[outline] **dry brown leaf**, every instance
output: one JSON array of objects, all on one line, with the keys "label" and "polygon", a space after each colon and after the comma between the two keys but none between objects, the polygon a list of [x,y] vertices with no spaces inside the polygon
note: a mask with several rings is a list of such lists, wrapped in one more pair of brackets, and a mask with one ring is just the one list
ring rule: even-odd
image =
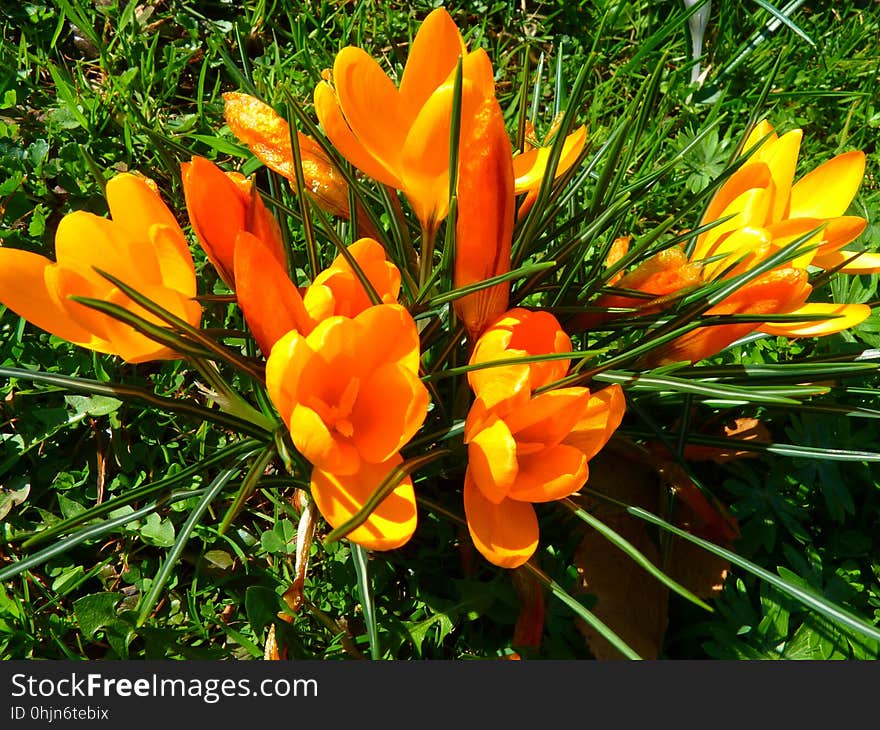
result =
[{"label": "dry brown leaf", "polygon": [[[574,563],[581,576],[580,591],[596,595],[597,602],[592,611],[643,658],[652,659],[659,655],[668,619],[669,590],[592,528],[585,527],[584,537],[576,552]],[[628,505],[639,506],[661,517],[666,510],[666,495],[673,494],[681,498],[675,501],[673,522],[680,527],[728,548],[738,534],[735,523],[719,504],[720,513],[708,502],[680,467],[670,462],[640,458],[637,451],[620,453],[607,449],[590,462],[589,488]],[[730,564],[685,540],[661,531],[662,549],[651,535],[645,522],[627,513],[625,509],[598,498],[579,496],[576,501],[631,543],[655,565],[701,598],[713,598],[721,589]],[[579,619],[577,624],[596,659],[617,659],[623,656],[592,628]]]}]

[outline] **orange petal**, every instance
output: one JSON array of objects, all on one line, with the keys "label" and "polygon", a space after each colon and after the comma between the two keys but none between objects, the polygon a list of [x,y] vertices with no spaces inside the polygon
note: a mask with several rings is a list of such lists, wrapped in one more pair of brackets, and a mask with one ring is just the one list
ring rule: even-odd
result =
[{"label": "orange petal", "polygon": [[548,502],[566,497],[582,488],[588,477],[588,461],[583,452],[572,446],[560,444],[532,454],[521,456],[519,460],[519,469],[516,479],[509,492],[509,499],[527,502]]},{"label": "orange petal", "polygon": [[414,118],[411,111],[404,103],[394,85],[375,60],[360,48],[349,46],[342,49],[336,56],[333,68],[333,80],[339,105],[345,120],[359,142],[382,166],[391,171],[401,170],[401,155],[404,141]]},{"label": "orange petal", "polygon": [[364,462],[360,457],[356,448],[348,439],[330,428],[315,410],[299,403],[295,403],[288,425],[294,445],[303,456],[318,468],[339,475],[354,475],[361,467]]},{"label": "orange petal", "polygon": [[493,414],[489,414],[488,418],[477,433],[469,436],[468,451],[468,472],[485,498],[496,504],[505,499],[516,477],[518,469],[516,442],[505,422]]},{"label": "orange petal", "polygon": [[865,154],[860,151],[852,151],[837,156],[819,166],[803,177],[792,187],[789,217],[829,218],[843,215],[854,198],[864,175],[865,163]]},{"label": "orange petal", "polygon": [[[513,158],[513,165],[515,180],[515,194],[518,195],[524,192],[538,190],[545,175],[552,147],[548,145],[525,152]],[[559,177],[563,174],[576,162],[582,151],[586,141],[587,133],[585,126],[581,126],[566,137],[556,169],[554,179]]]},{"label": "orange petal", "polygon": [[[128,325],[106,315],[98,314],[105,319],[105,337],[108,344],[108,351],[133,364],[161,359],[174,359],[180,357],[178,353],[146,336],[139,333]],[[194,326],[198,326],[201,316],[201,307],[199,303],[169,288],[160,285],[152,287],[140,287],[138,291],[167,311]],[[103,297],[107,301],[124,307],[146,320],[164,326],[163,322],[153,315],[132,302],[127,296],[114,287],[110,292]],[[71,302],[71,306],[84,306]]]},{"label": "orange petal", "polygon": [[404,307],[396,304],[385,304],[369,307],[353,319],[363,333],[363,346],[359,356],[360,366],[364,372],[368,372],[382,363],[396,363],[414,373],[418,372],[420,360],[419,338],[417,329],[412,317]]},{"label": "orange petal", "polygon": [[524,405],[504,417],[507,425],[519,445],[539,445],[543,448],[557,444],[563,440],[582,416],[587,406],[590,394],[587,388],[579,387],[557,388],[537,395]]},{"label": "orange petal", "polygon": [[402,188],[398,170],[388,167],[385,161],[377,159],[364,146],[355,135],[342,113],[335,93],[330,85],[322,81],[316,87],[314,93],[315,110],[325,134],[342,156],[368,176],[386,185],[396,188]]},{"label": "orange petal", "polygon": [[[505,313],[490,325],[476,343],[469,364],[479,364],[515,358],[519,356],[563,353],[571,350],[571,341],[554,316],[544,311],[532,311],[521,308],[515,308]],[[528,390],[523,383],[521,366],[511,365],[468,372],[469,384],[477,396],[486,400],[489,407],[493,407],[507,398],[520,397],[523,391],[527,397],[531,391],[560,379],[567,373],[570,361],[563,359],[528,364]],[[496,385],[492,381],[496,378],[500,380]],[[513,389],[508,393],[504,392],[508,387]]]},{"label": "orange petal", "polygon": [[[336,528],[344,524],[360,510],[393,468],[402,463],[402,459],[398,453],[382,464],[363,463],[360,469],[352,475],[342,476],[316,468],[312,472],[311,493],[319,510],[330,525]],[[347,535],[348,539],[368,549],[377,550],[389,550],[402,546],[412,537],[417,524],[417,514],[414,490],[411,479],[407,476],[371,513],[365,522]]]},{"label": "orange petal", "polygon": [[396,363],[387,363],[371,373],[361,386],[359,395],[351,414],[353,433],[352,439],[362,457],[368,462],[375,463],[384,461],[401,448],[413,437],[425,419],[429,402],[429,393],[416,374]]},{"label": "orange petal", "polygon": [[527,562],[537,548],[539,533],[537,518],[533,507],[527,503],[508,500],[495,504],[488,500],[476,486],[468,469],[464,482],[464,507],[470,535],[478,551],[488,560],[499,567],[514,568]]},{"label": "orange petal", "polygon": [[246,226],[247,199],[236,184],[218,167],[207,159],[196,156],[187,164],[182,165],[182,178],[187,210],[193,230],[201,246],[222,279],[229,286],[233,285],[233,260],[236,237]]},{"label": "orange petal", "polygon": [[74,319],[56,295],[47,287],[46,274],[48,269],[57,269],[56,265],[47,258],[28,251],[0,247],[0,302],[16,313],[36,326],[59,337],[77,344],[87,344],[92,338],[91,334]]},{"label": "orange petal", "polygon": [[[344,256],[340,253],[328,268],[317,275],[305,297],[306,307],[311,311],[313,307],[320,308],[311,300],[317,296],[322,301],[326,295],[320,289],[325,288],[333,300],[332,313],[341,316],[354,317],[372,305],[367,292]],[[396,303],[400,288],[401,279],[400,272],[394,264],[387,260],[384,248],[376,240],[363,238],[348,246],[348,251],[371,284],[383,303]],[[313,290],[317,293],[309,297]]]},{"label": "orange petal", "polygon": [[[742,228],[735,230],[719,242],[714,248],[713,257],[721,256],[724,257],[704,265],[703,274],[706,279],[714,279],[723,273],[728,278],[744,273],[769,254],[772,237],[766,229],[746,226]],[[804,267],[809,260],[803,262]]]},{"label": "orange petal", "polygon": [[[432,230],[447,216],[449,203],[449,145],[454,88],[446,83],[434,92],[421,109],[413,122],[405,139],[399,162],[402,187],[415,214],[425,229]],[[478,100],[478,91],[472,84],[462,81],[462,121],[472,112]]]},{"label": "orange petal", "polygon": [[[804,269],[784,268],[771,271],[739,289],[718,305],[709,310],[706,314],[784,314],[796,309],[804,304],[812,289],[807,282],[808,275]],[[757,322],[701,327],[679,338],[646,359],[650,364],[659,365],[684,361],[695,362],[715,354],[736,340],[755,330],[761,325]]]},{"label": "orange petal", "polygon": [[826,225],[821,234],[823,243],[819,247],[815,254],[814,259],[825,254],[832,253],[856,239],[867,228],[867,221],[863,218],[856,216],[842,216],[825,220]]},{"label": "orange petal", "polygon": [[[312,364],[316,357],[305,336],[295,330],[291,330],[276,342],[266,362],[266,385],[269,396],[284,421],[289,421],[294,405],[299,399],[299,387],[303,371]],[[326,367],[326,363],[319,358],[318,365]]]},{"label": "orange petal", "polygon": [[314,324],[295,285],[291,282],[286,272],[258,238],[242,230],[238,235],[234,247],[234,271],[237,299],[250,329],[264,354],[268,356],[274,344],[290,330],[297,330],[306,336],[312,329]]},{"label": "orange petal", "polygon": [[880,272],[880,254],[862,251],[838,250],[825,254],[817,255],[811,263],[827,270],[838,268],[839,273],[854,274],[870,274]]},{"label": "orange petal", "polygon": [[767,323],[760,326],[760,331],[773,335],[778,335],[790,337],[806,337],[821,336],[836,333],[857,325],[871,315],[871,308],[866,304],[805,303],[800,307],[787,313],[793,315],[826,316],[831,318],[824,320],[813,320],[798,322],[779,322]]},{"label": "orange petal", "polygon": [[[483,50],[468,56],[468,72],[483,85],[479,106],[471,113],[464,103],[459,155],[458,199],[454,269],[454,287],[462,287],[509,272],[511,263],[511,246],[515,213],[514,176],[511,158],[512,151],[502,112],[494,93],[490,61]],[[507,309],[510,285],[505,282],[455,300],[454,308],[473,341],[495,319]]]},{"label": "orange petal", "polygon": [[591,394],[586,410],[563,442],[579,449],[588,460],[593,458],[605,445],[620,424],[625,412],[626,402],[622,388],[616,383]]},{"label": "orange petal", "polygon": [[447,78],[455,68],[459,57],[466,53],[466,48],[457,27],[449,14],[444,8],[440,7],[429,13],[422,23],[409,49],[409,53],[400,83],[399,92],[405,104],[410,108],[413,117],[431,95]]}]

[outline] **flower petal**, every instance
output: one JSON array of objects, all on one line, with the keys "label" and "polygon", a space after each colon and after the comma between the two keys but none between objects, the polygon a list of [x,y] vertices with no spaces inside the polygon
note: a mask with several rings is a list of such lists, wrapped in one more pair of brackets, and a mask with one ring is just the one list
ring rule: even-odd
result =
[{"label": "flower petal", "polygon": [[444,8],[440,7],[428,14],[422,23],[411,45],[399,86],[399,94],[414,116],[432,94],[447,78],[455,68],[459,57],[465,55],[466,47],[457,27],[449,14]]},{"label": "flower petal", "polygon": [[234,247],[234,271],[237,299],[250,329],[264,354],[268,356],[274,344],[285,334],[291,330],[297,330],[307,336],[315,325],[307,312],[301,296],[285,271],[258,238],[242,230],[238,235]]},{"label": "flower petal", "polygon": [[852,151],[837,156],[820,165],[796,182],[791,191],[789,217],[829,218],[843,215],[853,200],[863,178],[865,167],[865,154],[860,151]]},{"label": "flower petal", "polygon": [[[398,453],[382,464],[363,463],[358,471],[351,475],[342,476],[317,468],[313,470],[311,480],[311,493],[319,510],[326,520],[335,528],[344,524],[359,511],[393,468],[402,463],[402,459]],[[402,546],[412,537],[417,524],[417,514],[414,490],[411,479],[407,476],[372,512],[365,522],[347,535],[348,539],[368,549],[377,550],[389,550]]]},{"label": "flower petal", "polygon": [[519,460],[519,470],[509,493],[509,499],[528,502],[548,502],[566,497],[582,488],[588,477],[588,461],[583,452],[572,446],[559,444],[535,453],[521,456]]},{"label": "flower petal", "polygon": [[[457,197],[456,243],[454,265],[454,287],[462,287],[508,272],[511,264],[511,248],[515,211],[515,202],[511,145],[500,106],[495,96],[491,63],[484,50],[468,55],[466,72],[481,85],[481,99],[477,108],[472,112],[464,105],[460,138]],[[495,319],[507,309],[510,286],[508,281],[455,300],[454,307],[459,319],[464,323],[472,342]]]},{"label": "flower petal", "polygon": [[469,532],[476,548],[490,562],[500,567],[515,568],[527,562],[537,548],[539,533],[538,523],[533,507],[528,503],[505,500],[497,504],[489,501],[475,484],[468,469],[464,482],[464,506]]},{"label": "flower petal", "polygon": [[46,277],[47,269],[56,269],[57,265],[45,257],[28,251],[0,247],[0,302],[16,313],[36,326],[59,337],[77,344],[87,344],[93,337],[71,315],[55,294],[48,289]]},{"label": "flower petal", "polygon": [[589,461],[603,448],[622,421],[625,412],[626,402],[622,388],[616,383],[593,393],[590,398],[585,411],[580,419],[563,442],[580,450]]},{"label": "flower petal", "polygon": [[218,273],[227,285],[232,286],[234,248],[237,234],[246,227],[247,199],[237,185],[218,167],[205,158],[194,156],[190,163],[181,164],[182,178],[187,210],[193,230],[201,246]]},{"label": "flower petal", "polygon": [[[124,172],[115,176],[107,181],[105,193],[111,217],[115,223],[127,232],[128,237],[145,243],[146,233],[153,224],[161,224],[176,230],[182,240],[186,241],[176,219],[154,188],[149,182],[140,176]],[[180,253],[186,257],[190,256],[188,249]]]},{"label": "flower petal", "polygon": [[339,105],[345,120],[357,139],[370,155],[387,169],[393,171],[400,170],[403,144],[414,118],[411,111],[404,103],[394,85],[376,61],[360,48],[349,46],[342,49],[336,56],[333,68],[333,80]]},{"label": "flower petal", "polygon": [[[525,192],[538,190],[544,177],[552,146],[548,145],[522,153],[513,158],[513,167],[515,179],[515,195]],[[585,126],[581,126],[568,135],[565,140],[556,169],[554,179],[558,178],[568,170],[576,161],[581,153],[586,142],[587,132]]]},{"label": "flower petal", "polygon": [[802,133],[801,129],[793,129],[767,145],[763,145],[754,159],[759,160],[767,164],[770,170],[774,189],[770,220],[777,221],[785,217],[788,212],[789,199],[798,159]]},{"label": "flower petal", "polygon": [[862,304],[806,303],[797,309],[787,313],[793,315],[826,316],[830,319],[820,320],[811,320],[799,322],[781,322],[767,323],[760,326],[760,331],[773,335],[778,335],[790,337],[812,337],[833,334],[857,325],[866,319],[871,313],[871,309],[868,305]]},{"label": "flower petal", "polygon": [[505,421],[490,413],[481,430],[468,437],[468,472],[486,499],[496,504],[505,499],[516,477],[518,469],[516,443]]},{"label": "flower petal", "polygon": [[405,445],[415,434],[425,419],[429,398],[427,390],[415,373],[396,363],[387,363],[370,374],[360,387],[360,392],[351,414],[353,430],[352,440],[362,457],[368,462],[375,463],[383,462]]},{"label": "flower petal", "polygon": [[397,363],[413,373],[418,373],[420,362],[420,348],[418,331],[412,317],[404,307],[396,304],[384,304],[369,307],[353,319],[364,333],[361,351],[359,357],[361,372],[369,372],[382,363]]},{"label": "flower petal", "polygon": [[349,440],[332,430],[328,426],[316,411],[300,403],[295,403],[288,424],[293,442],[299,452],[317,468],[339,475],[350,475],[356,473],[364,463],[355,447]]},{"label": "flower petal", "polygon": [[316,87],[313,95],[316,113],[325,134],[342,156],[368,176],[383,184],[399,189],[401,185],[398,170],[390,168],[384,160],[377,159],[359,140],[349,126],[339,106],[336,94],[328,83],[321,81]]},{"label": "flower petal", "polygon": [[539,444],[545,448],[560,443],[569,433],[582,416],[588,404],[590,394],[588,388],[578,387],[570,387],[551,390],[532,397],[527,403],[505,416],[507,425],[519,445],[528,444]]},{"label": "flower petal", "polygon": [[191,298],[197,295],[197,285],[194,264],[185,240],[181,234],[179,227],[170,227],[163,224],[155,224],[148,230],[148,238],[158,261],[162,283],[167,287],[179,292],[186,297]]},{"label": "flower petal", "polygon": [[[815,265],[828,270],[837,268],[838,272],[849,274],[870,274],[880,272],[880,254],[862,251],[838,250],[825,254],[817,255],[812,262]],[[852,259],[851,264],[846,262]]]}]

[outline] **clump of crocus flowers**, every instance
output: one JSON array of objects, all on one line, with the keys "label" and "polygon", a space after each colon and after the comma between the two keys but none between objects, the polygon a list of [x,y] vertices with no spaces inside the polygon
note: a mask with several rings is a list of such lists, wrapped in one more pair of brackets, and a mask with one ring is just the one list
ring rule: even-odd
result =
[{"label": "clump of crocus flowers", "polygon": [[[403,547],[417,532],[417,492],[431,493],[436,484],[411,473],[435,451],[459,491],[467,529],[477,550],[493,564],[512,569],[531,559],[540,541],[537,504],[553,503],[578,492],[589,482],[589,463],[615,434],[626,413],[624,388],[579,381],[571,338],[555,315],[535,304],[511,303],[512,244],[516,222],[528,216],[548,173],[552,145],[534,138],[515,151],[497,98],[492,63],[484,49],[469,49],[448,13],[440,7],[425,18],[413,42],[398,84],[362,48],[344,47],[314,91],[314,108],[325,141],[296,130],[269,105],[245,93],[225,93],[225,117],[230,129],[266,167],[285,178],[324,213],[350,225],[348,244],[338,236],[310,257],[308,269],[254,181],[198,155],[180,166],[187,216],[193,235],[237,306],[255,346],[247,372],[271,402],[279,434],[295,455],[293,471],[305,468],[311,498],[331,527],[367,549],[386,550]],[[871,311],[866,305],[811,302],[810,266],[856,273],[880,269],[877,255],[844,249],[866,228],[864,218],[845,215],[864,172],[864,154],[841,154],[794,182],[801,131],[779,135],[764,121],[751,130],[743,146],[744,162],[714,195],[690,248],[670,247],[607,282],[621,291],[600,296],[596,312],[568,318],[568,332],[600,327],[623,310],[639,316],[666,309],[685,292],[741,277],[744,282],[702,314],[794,315],[796,321],[707,325],[695,329],[647,356],[646,365],[702,360],[754,330],[794,337],[835,333],[862,321]],[[150,180],[125,173],[107,181],[108,218],[79,211],[66,215],[57,229],[54,260],[29,252],[0,247],[0,301],[32,324],[73,343],[135,363],[191,356],[174,348],[172,333],[197,331],[203,318],[194,263],[184,232]],[[420,236],[393,241],[350,191],[352,183],[381,187],[397,205],[406,200]],[[587,138],[584,126],[564,138],[552,176],[557,180],[579,162]],[[444,282],[451,288],[438,315],[422,305]],[[748,273],[795,242],[791,255],[756,277]],[[457,352],[456,390],[436,387]],[[625,255],[630,241],[621,237],[611,250],[614,262]],[[434,275],[448,265],[446,280]]]}]

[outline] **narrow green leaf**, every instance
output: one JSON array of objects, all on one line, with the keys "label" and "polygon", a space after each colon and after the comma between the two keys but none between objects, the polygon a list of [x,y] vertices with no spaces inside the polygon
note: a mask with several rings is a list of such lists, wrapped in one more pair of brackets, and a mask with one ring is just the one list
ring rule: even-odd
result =
[{"label": "narrow green leaf", "polygon": [[369,637],[371,658],[376,661],[381,658],[375,608],[369,574],[368,555],[367,550],[358,544],[352,543],[351,548],[351,553],[355,568],[357,579],[357,588],[360,602]]}]

